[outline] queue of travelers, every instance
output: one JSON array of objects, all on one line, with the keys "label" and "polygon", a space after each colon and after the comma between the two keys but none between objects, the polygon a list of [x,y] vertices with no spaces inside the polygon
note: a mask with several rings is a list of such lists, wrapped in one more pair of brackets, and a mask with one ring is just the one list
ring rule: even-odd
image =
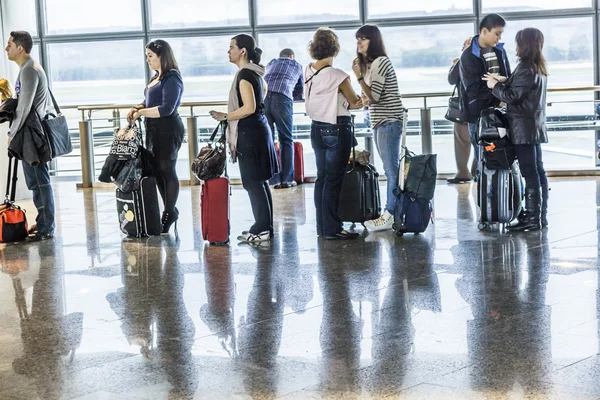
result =
[{"label": "queue of travelers", "polygon": [[[311,118],[311,143],[316,158],[317,176],[314,191],[317,235],[329,240],[357,239],[358,233],[345,230],[339,215],[340,194],[353,143],[351,110],[368,108],[376,146],[387,178],[384,208],[380,217],[363,224],[370,231],[390,230],[394,224],[395,190],[398,181],[403,123],[405,112],[393,62],[387,55],[382,33],[376,25],[365,25],[356,31],[356,59],[349,66],[362,93],[355,92],[349,75],[333,63],[341,47],[336,31],[320,27],[314,34],[308,48],[312,61],[303,69],[296,59],[292,49],[285,49],[265,67],[261,64],[262,51],[252,36],[243,33],[232,38],[228,49],[229,61],[238,67],[229,95],[227,112],[211,111],[210,115],[217,121],[227,121],[228,147],[233,161],[239,161],[242,183],[249,196],[255,223],[237,237],[240,242],[257,243],[273,239],[273,202],[270,183],[277,189],[294,188],[293,102],[304,98],[307,115]],[[476,162],[480,159],[477,132],[479,115],[486,107],[505,106],[511,140],[515,147],[517,159],[526,183],[524,208],[512,230],[522,231],[537,230],[547,226],[548,182],[543,165],[541,143],[547,143],[545,120],[547,69],[542,52],[545,36],[533,27],[518,32],[516,38],[518,65],[513,72],[500,39],[506,23],[500,15],[490,14],[481,21],[479,34],[465,41],[460,58],[454,60],[448,82],[458,86],[462,123],[456,123],[454,129],[455,147],[458,172],[448,183],[457,184],[470,182],[480,176]],[[177,203],[179,187],[176,165],[185,130],[178,112],[184,90],[184,83],[171,46],[165,40],[154,40],[146,45],[147,64],[154,74],[144,90],[144,100],[130,110],[126,118],[131,124],[143,117],[146,129],[146,146],[152,155],[158,189],[163,201],[163,234],[180,218]],[[40,64],[31,57],[33,42],[31,35],[24,31],[12,31],[5,49],[9,60],[20,66],[14,95],[8,84],[1,94],[3,103],[11,96],[19,100],[9,131],[9,142],[23,128],[31,111],[44,116],[51,106],[47,76]],[[53,194],[47,161],[33,166],[24,161],[23,168],[27,186],[32,192],[38,215],[27,241],[51,240],[55,231]],[[471,168],[467,165],[470,151],[469,140],[475,155]],[[274,144],[275,130],[279,140],[279,157]]]}]

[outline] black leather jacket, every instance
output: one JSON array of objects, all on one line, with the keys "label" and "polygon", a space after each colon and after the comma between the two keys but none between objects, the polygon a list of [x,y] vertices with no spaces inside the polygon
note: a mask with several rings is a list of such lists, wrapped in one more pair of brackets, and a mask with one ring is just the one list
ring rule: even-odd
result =
[{"label": "black leather jacket", "polygon": [[546,99],[547,77],[540,73],[535,73],[530,63],[526,61],[521,61],[509,79],[504,83],[497,84],[493,90],[493,95],[507,104],[507,116],[509,127],[509,136],[513,144],[539,144],[548,142],[546,126]]}]

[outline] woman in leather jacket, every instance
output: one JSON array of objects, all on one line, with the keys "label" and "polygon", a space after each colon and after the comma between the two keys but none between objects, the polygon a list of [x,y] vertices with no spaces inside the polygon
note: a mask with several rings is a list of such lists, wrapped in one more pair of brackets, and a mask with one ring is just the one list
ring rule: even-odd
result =
[{"label": "woman in leather jacket", "polygon": [[509,136],[516,150],[517,159],[522,173],[526,181],[525,198],[525,211],[519,215],[518,223],[507,228],[514,231],[524,231],[537,230],[547,226],[548,181],[543,165],[541,143],[548,143],[546,127],[546,100],[547,78],[546,62],[542,54],[544,39],[542,32],[534,28],[527,28],[518,32],[516,36],[517,54],[520,63],[508,79],[499,76],[485,75],[483,79],[487,81],[488,87],[492,89],[493,95],[507,105],[507,116],[509,128]]}]

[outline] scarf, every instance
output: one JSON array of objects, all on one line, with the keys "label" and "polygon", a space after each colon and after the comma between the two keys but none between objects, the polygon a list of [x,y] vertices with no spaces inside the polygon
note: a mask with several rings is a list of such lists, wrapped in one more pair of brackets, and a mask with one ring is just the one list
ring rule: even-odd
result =
[{"label": "scarf", "polygon": [[[248,63],[236,72],[229,94],[228,103],[228,108],[227,106],[228,113],[232,112],[240,108],[240,100],[237,94],[237,78],[240,71],[244,69],[249,69],[259,75],[262,79],[265,74],[265,67],[252,63]],[[235,163],[237,159],[237,150],[238,128],[239,120],[227,120],[228,124],[226,132],[227,141],[228,143],[232,162]],[[258,102],[259,98],[254,100]]]}]

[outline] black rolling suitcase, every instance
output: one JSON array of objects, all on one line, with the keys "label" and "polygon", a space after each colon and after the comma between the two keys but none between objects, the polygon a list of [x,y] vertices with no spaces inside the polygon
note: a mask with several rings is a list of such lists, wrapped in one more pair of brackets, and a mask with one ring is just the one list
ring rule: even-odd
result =
[{"label": "black rolling suitcase", "polygon": [[514,220],[519,214],[521,210],[522,195],[521,178],[520,171],[516,162],[508,169],[503,169],[493,170],[487,168],[485,161],[479,163],[481,171],[478,182],[478,204],[480,208],[480,221],[478,227],[481,230],[490,228],[492,224],[507,224]]},{"label": "black rolling suitcase", "polygon": [[118,217],[121,231],[131,237],[140,237],[160,235],[162,231],[162,226],[155,177],[148,176],[140,179],[140,189],[129,192],[123,192],[117,188],[116,192]]},{"label": "black rolling suitcase", "polygon": [[[379,175],[372,164],[364,165],[352,160],[352,162],[348,164],[341,191],[339,207],[339,214],[340,218],[343,222],[360,223],[378,218],[381,212],[380,193],[378,179]],[[355,147],[353,144],[353,160],[356,160]],[[354,120],[352,124],[354,143]]]},{"label": "black rolling suitcase", "polygon": [[363,165],[356,163],[348,165],[341,192],[339,207],[339,211],[340,219],[345,222],[358,223],[362,223],[379,217],[381,209],[380,202],[380,195],[378,179],[379,175],[373,165]]}]

